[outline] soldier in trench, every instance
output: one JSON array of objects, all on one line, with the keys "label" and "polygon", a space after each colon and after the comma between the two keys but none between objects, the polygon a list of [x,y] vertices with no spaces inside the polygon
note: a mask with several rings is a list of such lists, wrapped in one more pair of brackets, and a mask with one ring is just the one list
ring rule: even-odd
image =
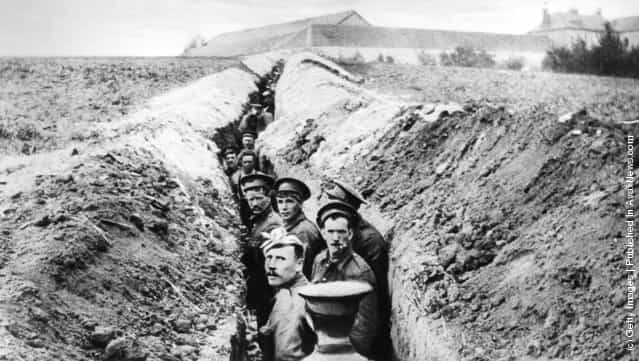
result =
[{"label": "soldier in trench", "polygon": [[[358,216],[356,210],[345,202],[337,201],[329,201],[318,210],[317,221],[328,248],[318,254],[313,263],[312,276],[312,282],[317,283],[335,281],[353,280],[367,282],[376,290],[376,280],[373,271],[364,259],[353,251],[352,242],[356,228]],[[349,339],[356,351],[365,356],[374,359],[381,359],[375,344],[380,324],[378,316],[377,292],[373,291],[365,296],[360,302],[353,326],[349,335]]]},{"label": "soldier in trench", "polygon": [[[378,337],[375,343],[376,353],[385,358],[390,358],[392,353],[392,347],[390,339],[390,320],[391,306],[388,279],[389,247],[378,230],[358,212],[352,242],[353,251],[364,259],[374,272],[377,283],[378,313],[381,322]],[[361,194],[348,184],[337,180],[333,180],[329,189],[324,192],[328,199],[343,201],[358,211],[360,206],[366,202]]]},{"label": "soldier in trench", "polygon": [[254,151],[248,150],[243,150],[238,157],[240,168],[231,176],[230,181],[233,194],[238,203],[241,222],[244,227],[248,227],[250,224],[250,219],[251,213],[250,209],[240,185],[241,178],[251,174],[256,173],[257,155]]},{"label": "soldier in trench", "polygon": [[262,156],[260,150],[256,148],[255,142],[257,137],[257,132],[250,130],[245,130],[241,132],[241,137],[242,145],[244,150],[249,150],[255,152],[257,158],[257,162],[255,166],[256,169],[264,173],[273,174],[273,166],[271,163],[266,157]]},{"label": "soldier in trench", "polygon": [[311,194],[309,187],[299,179],[288,177],[278,178],[274,185],[275,197],[273,207],[280,215],[284,223],[284,227],[288,233],[294,235],[303,242],[306,248],[303,272],[306,277],[310,277],[314,258],[321,251],[327,247],[316,225],[310,220],[306,216],[303,210],[303,203],[310,198]]},{"label": "soldier in trench", "polygon": [[264,114],[262,105],[257,103],[253,103],[249,105],[251,106],[250,111],[242,118],[240,122],[239,127],[240,132],[249,131],[255,132],[256,134],[264,130],[268,124],[268,120]]},{"label": "soldier in trench", "polygon": [[228,146],[223,148],[221,153],[222,155],[223,165],[224,171],[230,178],[233,174],[238,169],[237,158],[237,149],[233,146]]},{"label": "soldier in trench", "polygon": [[267,233],[278,227],[282,227],[282,221],[272,208],[271,203],[271,191],[274,181],[271,176],[261,173],[255,173],[240,178],[240,186],[251,211],[249,232],[242,236],[242,244],[243,252],[241,260],[246,267],[247,297],[247,307],[255,311],[258,327],[265,325],[270,311],[270,304],[272,296],[272,292],[267,282],[264,267],[264,258],[261,247],[265,240],[263,233]]},{"label": "soldier in trench", "polygon": [[265,256],[265,269],[268,283],[274,290],[274,304],[266,324],[259,330],[262,341],[262,349],[263,361],[276,360],[300,360],[312,352],[317,339],[316,335],[307,321],[306,315],[305,302],[297,293],[297,289],[310,283],[302,272],[304,262],[306,245],[294,235],[288,234],[284,228],[277,228],[268,234],[268,240],[261,245]]}]

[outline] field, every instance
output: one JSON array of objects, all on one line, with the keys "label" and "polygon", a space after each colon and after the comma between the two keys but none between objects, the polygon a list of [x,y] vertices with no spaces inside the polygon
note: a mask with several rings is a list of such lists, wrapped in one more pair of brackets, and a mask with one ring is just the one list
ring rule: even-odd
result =
[{"label": "field", "polygon": [[[622,348],[623,256],[621,217],[624,193],[620,179],[626,134],[637,134],[637,127],[618,123],[639,118],[639,80],[475,69],[376,64],[355,65],[347,69],[364,78],[363,87],[307,62],[285,68],[277,88],[278,119],[259,137],[280,173],[302,177],[316,194],[327,175],[339,177],[359,188],[371,204],[361,211],[381,229],[391,244],[394,344],[401,361],[569,360],[590,361],[633,360]],[[244,312],[241,299],[243,283],[237,248],[238,218],[224,175],[216,156],[216,146],[207,137],[240,116],[251,93],[257,91],[254,75],[228,68],[244,68],[237,60],[196,58],[120,59],[1,59],[0,68],[0,126],[0,170],[0,360],[228,360],[234,314]],[[202,83],[193,80],[226,69],[230,72]],[[457,111],[437,113],[428,103]],[[314,197],[305,206],[310,219],[313,215]],[[160,102],[148,102],[149,98],[169,92]],[[309,118],[304,133],[297,130]]]},{"label": "field", "polygon": [[504,106],[513,111],[528,110],[532,107],[544,106],[550,111],[557,114],[563,114],[584,109],[594,117],[603,121],[622,121],[639,119],[639,81],[633,79],[560,74],[545,72],[526,72],[471,68],[426,66],[414,66],[398,64],[369,63],[346,68],[365,77],[365,87],[382,93],[400,97],[408,101],[423,102],[455,102],[460,103],[485,101],[497,106]]},{"label": "field", "polygon": [[0,153],[19,154],[30,154],[59,148],[71,142],[99,138],[92,128],[92,124],[110,122],[131,113],[151,97],[204,76],[239,64],[238,60],[208,58],[0,58],[0,145]]}]

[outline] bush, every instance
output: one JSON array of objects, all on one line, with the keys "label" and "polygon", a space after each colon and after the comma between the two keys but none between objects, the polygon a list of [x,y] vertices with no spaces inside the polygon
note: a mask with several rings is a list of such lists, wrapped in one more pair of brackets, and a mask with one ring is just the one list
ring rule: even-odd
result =
[{"label": "bush", "polygon": [[639,78],[639,47],[628,48],[628,43],[622,41],[617,33],[612,28],[609,23],[606,22],[604,32],[600,37],[597,44],[589,49],[584,40],[580,39],[572,43],[571,47],[554,47],[547,51],[541,66],[545,69],[557,72],[578,73],[601,75],[623,76],[630,77]]},{"label": "bush", "polygon": [[437,64],[436,58],[432,55],[423,50],[418,53],[418,60],[419,64],[427,66],[432,66]]},{"label": "bush", "polygon": [[366,63],[366,62],[362,54],[358,51],[352,56],[350,57],[345,57],[340,54],[338,58],[334,61],[339,65],[361,65]]},{"label": "bush", "polygon": [[386,63],[394,63],[394,59],[393,57],[388,55],[387,57],[386,55]]},{"label": "bush", "polygon": [[384,55],[380,53],[377,58],[377,62],[382,63],[383,63],[385,58],[384,59]]},{"label": "bush", "polygon": [[520,71],[524,66],[525,61],[523,57],[510,57],[500,64],[500,67],[505,69],[517,71]]},{"label": "bush", "polygon": [[442,52],[440,55],[440,63],[445,66],[477,67],[485,68],[494,66],[495,64],[494,55],[489,54],[483,49],[478,50],[471,46],[457,46],[454,51],[450,53]]}]

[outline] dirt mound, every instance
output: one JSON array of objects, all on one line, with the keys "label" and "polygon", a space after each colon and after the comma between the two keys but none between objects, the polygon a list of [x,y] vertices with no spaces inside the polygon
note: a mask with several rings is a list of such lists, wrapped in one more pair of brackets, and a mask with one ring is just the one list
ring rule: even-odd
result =
[{"label": "dirt mound", "polygon": [[128,117],[100,128],[100,138],[92,142],[34,156],[5,158],[0,169],[1,183],[0,213],[2,217],[0,259],[0,359],[11,360],[190,360],[209,360],[229,357],[229,339],[235,328],[235,312],[242,312],[242,278],[236,252],[237,216],[226,178],[216,156],[217,146],[204,136],[238,118],[250,92],[255,90],[255,77],[238,70],[228,70],[210,76],[150,101],[145,108]]},{"label": "dirt mound", "polygon": [[[406,103],[400,99],[371,93],[321,67],[311,67],[302,55],[290,58],[278,85],[276,122],[261,135],[264,148],[273,156],[282,155],[277,166],[278,172],[303,177],[317,195],[326,176],[337,176],[357,186],[372,204],[362,212],[385,232],[392,243],[390,279],[393,303],[393,341],[400,360],[526,360],[531,359],[632,360],[624,345],[622,328],[626,276],[623,270],[622,221],[624,191],[618,166],[625,153],[626,136],[637,128],[622,129],[615,117],[601,118],[601,113],[579,112],[565,118],[557,110],[567,106],[556,92],[547,102],[532,102],[536,94],[528,94],[527,107],[505,108],[481,98],[464,106]],[[600,111],[607,114],[622,114],[625,105],[617,101],[598,105]],[[599,90],[609,90],[608,79],[588,78]],[[578,102],[597,106],[596,99],[582,99]],[[634,97],[634,91],[620,92],[617,97]],[[425,81],[431,92],[436,92],[439,86]],[[443,75],[434,67],[432,79]],[[301,143],[301,150],[293,155],[290,151]],[[308,206],[310,212],[315,208],[314,200]]]}]

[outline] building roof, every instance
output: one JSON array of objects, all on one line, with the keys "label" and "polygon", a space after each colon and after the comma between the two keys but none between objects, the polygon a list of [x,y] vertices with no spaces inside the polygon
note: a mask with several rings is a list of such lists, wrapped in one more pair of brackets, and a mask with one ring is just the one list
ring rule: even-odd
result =
[{"label": "building roof", "polygon": [[196,49],[186,49],[184,55],[224,55],[228,56],[254,53],[268,50],[274,48],[280,47],[285,43],[292,41],[296,43],[300,42],[304,37],[303,33],[309,25],[317,24],[338,25],[342,24],[350,20],[357,20],[357,22],[366,26],[370,26],[370,23],[354,10],[350,10],[342,12],[322,15],[284,23],[276,24],[230,32],[220,34],[208,40],[207,45]]},{"label": "building roof", "polygon": [[548,14],[548,19],[544,19],[541,24],[534,28],[531,32],[540,32],[552,30],[567,29],[571,29],[597,31],[604,31],[604,25],[607,21],[600,13],[589,15],[580,14],[576,9],[572,9],[566,12],[557,12]]},{"label": "building roof", "polygon": [[522,35],[487,33],[438,30],[403,28],[319,25],[312,25],[312,46],[342,46],[394,48],[448,49],[458,46],[469,45],[489,51],[532,51],[543,52],[551,46],[551,40],[545,36],[537,35]]},{"label": "building roof", "polygon": [[621,33],[622,32],[639,31],[639,16],[630,16],[632,17],[627,17],[615,19],[611,21],[612,28]]}]

